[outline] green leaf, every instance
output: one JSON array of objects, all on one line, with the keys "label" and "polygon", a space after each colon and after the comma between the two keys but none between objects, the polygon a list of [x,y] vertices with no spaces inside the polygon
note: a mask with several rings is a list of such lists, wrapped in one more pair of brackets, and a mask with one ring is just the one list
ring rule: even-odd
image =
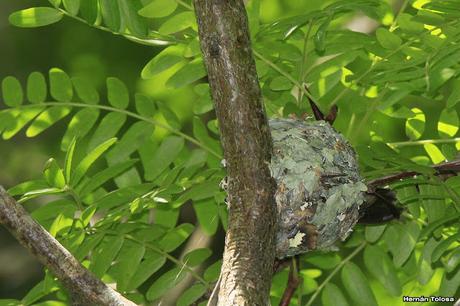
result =
[{"label": "green leaf", "polygon": [[156,100],[156,104],[160,112],[166,121],[167,125],[169,125],[171,128],[179,130],[181,128],[181,124],[179,119],[176,114],[169,106],[162,102]]},{"label": "green leaf", "polygon": [[220,179],[211,179],[194,185],[184,192],[174,203],[173,207],[177,207],[183,204],[188,200],[192,200],[197,201],[213,197],[217,194],[221,192],[219,186]]},{"label": "green leaf", "polygon": [[61,213],[66,216],[73,216],[75,211],[75,203],[67,199],[61,199],[56,201],[48,203],[45,205],[38,208],[31,213],[32,217],[36,220],[42,224],[50,219],[53,220],[57,217],[59,213]]},{"label": "green leaf", "polygon": [[159,18],[166,17],[172,14],[176,9],[178,5],[179,4],[175,1],[165,0],[154,0],[140,10],[138,11],[139,15],[149,18]]},{"label": "green leaf", "polygon": [[391,32],[384,28],[378,28],[376,32],[376,37],[381,46],[387,49],[393,50],[398,48],[402,43],[402,41],[400,37],[392,32]]},{"label": "green leaf", "polygon": [[423,146],[428,155],[434,164],[437,164],[446,160],[445,156],[443,155],[441,151],[436,145],[431,143],[426,143],[428,144],[424,144]]},{"label": "green leaf", "polygon": [[372,306],[376,306],[378,305],[373,293],[369,285],[369,282],[359,267],[355,263],[349,262],[344,265],[341,272],[341,276],[342,282],[349,295],[355,303],[355,305]]},{"label": "green leaf", "polygon": [[[109,209],[114,208],[120,205],[125,205],[133,200],[142,196],[153,189],[153,184],[140,184],[140,185],[125,187],[115,190],[107,194],[100,199],[97,200],[94,204],[98,206],[98,208],[103,209]],[[155,222],[158,224],[160,222]]]},{"label": "green leaf", "polygon": [[33,72],[28,76],[27,83],[27,94],[28,100],[32,103],[41,103],[45,101],[47,94],[47,87],[46,83],[45,78],[40,72]]},{"label": "green leaf", "polygon": [[332,19],[332,15],[331,17],[321,24],[318,29],[314,36],[314,38],[315,48],[318,53],[321,54],[325,51],[325,41],[327,33],[327,29]]},{"label": "green leaf", "polygon": [[206,248],[199,248],[191,251],[186,254],[183,259],[183,262],[187,265],[191,267],[194,267],[201,264],[205,261],[212,255],[212,251],[210,249]]},{"label": "green leaf", "polygon": [[142,3],[138,0],[118,0],[118,2],[121,14],[121,20],[122,20],[121,24],[125,24],[126,27],[131,34],[137,37],[146,37],[148,29],[147,24],[145,19],[136,13],[142,8]]},{"label": "green leaf", "polygon": [[92,128],[96,122],[99,116],[100,111],[98,109],[84,108],[77,112],[70,122],[61,143],[61,148],[64,152],[68,148],[71,142],[74,138],[79,139],[83,138]]},{"label": "green leaf", "polygon": [[460,100],[460,81],[459,79],[455,79],[453,82],[452,88],[453,88],[447,100],[446,106],[449,108],[451,108],[457,104]]},{"label": "green leaf", "polygon": [[101,278],[110,267],[114,259],[117,255],[123,244],[124,240],[122,236],[106,236],[100,245],[95,249],[89,269],[98,277]]},{"label": "green leaf", "polygon": [[88,145],[88,152],[103,142],[115,136],[124,124],[126,120],[126,115],[124,114],[114,112],[110,112],[104,117],[94,133]]},{"label": "green leaf", "polygon": [[165,292],[174,287],[186,277],[186,272],[182,267],[178,267],[173,269],[166,272],[162,275],[151,285],[146,294],[147,300],[151,301],[160,298]]},{"label": "green leaf", "polygon": [[64,187],[66,182],[65,181],[64,175],[62,170],[57,163],[55,159],[51,158],[46,162],[44,171],[44,175],[45,179],[49,185],[49,186],[53,187],[62,188]]},{"label": "green leaf", "polygon": [[80,11],[83,18],[84,19],[90,24],[95,24],[97,20],[98,14],[98,0],[80,0],[81,2],[80,7]]},{"label": "green leaf", "polygon": [[79,164],[75,169],[71,178],[71,182],[72,186],[76,186],[83,177],[94,162],[107,150],[118,140],[115,138],[111,138],[98,146],[92,151],[86,155],[86,156]]},{"label": "green leaf", "polygon": [[3,98],[4,102],[7,106],[14,107],[21,105],[23,101],[23,91],[20,83],[15,77],[9,76],[5,78],[4,78],[2,82],[2,90]]},{"label": "green leaf", "polygon": [[138,113],[143,116],[150,118],[151,117],[156,113],[156,109],[155,104],[149,97],[141,94],[136,94],[135,97],[135,104],[137,113]]},{"label": "green leaf", "polygon": [[278,77],[273,78],[271,82],[270,83],[270,89],[274,91],[281,91],[290,90],[293,86],[293,85],[286,77],[282,76],[278,76]]},{"label": "green leaf", "polygon": [[441,113],[439,121],[437,126],[440,137],[445,138],[450,138],[456,135],[457,132],[459,128],[459,120],[458,115],[455,109],[444,109]]},{"label": "green leaf", "polygon": [[420,138],[424,132],[425,128],[425,116],[422,110],[421,110],[417,108],[412,108],[411,110],[415,115],[414,117],[410,118],[407,119],[405,127],[406,135],[412,140],[416,140]]},{"label": "green leaf", "polygon": [[40,114],[45,107],[37,106],[33,106],[35,107],[30,107],[15,111],[13,115],[14,115],[15,119],[10,122],[12,123],[5,127],[2,137],[6,140],[9,139],[18,133],[22,128],[39,114]]},{"label": "green leaf", "polygon": [[379,246],[375,246],[369,245],[364,250],[364,263],[370,274],[380,282],[390,294],[394,296],[398,296],[402,294],[401,290],[402,286],[396,273],[396,270],[393,265],[388,256]]},{"label": "green leaf", "polygon": [[[390,91],[382,100],[382,102],[378,107],[379,110],[383,111],[397,103],[401,100],[406,97],[411,93],[411,89],[396,89],[398,90]],[[414,109],[413,110],[412,108],[411,116],[408,116],[412,118]]]},{"label": "green leaf", "polygon": [[62,0],[64,7],[72,16],[76,16],[78,14],[80,7],[80,0]]},{"label": "green leaf", "polygon": [[131,154],[144,144],[147,139],[152,135],[153,131],[153,127],[149,122],[140,121],[131,125],[129,129],[126,131],[121,139],[107,155],[107,159],[111,165],[115,162],[120,162],[128,159]]},{"label": "green leaf", "polygon": [[193,12],[187,11],[186,12],[182,12],[173,16],[161,25],[158,31],[162,34],[164,35],[176,33],[186,29],[190,27],[195,27],[195,17]]},{"label": "green leaf", "polygon": [[209,235],[213,235],[216,233],[219,222],[218,215],[218,211],[217,206],[214,199],[206,199],[198,201],[193,201],[193,205],[199,224],[205,234]]},{"label": "green leaf", "polygon": [[183,45],[174,45],[166,48],[149,61],[145,66],[142,71],[141,75],[143,79],[148,79],[152,78],[156,75],[170,68],[180,62],[184,60],[182,55],[183,49]]},{"label": "green leaf", "polygon": [[164,256],[153,251],[147,249],[144,260],[141,262],[132,276],[130,282],[129,286],[127,287],[127,291],[133,290],[133,289],[137,288],[150,278],[150,276],[161,268],[165,264],[166,260]]},{"label": "green leaf", "polygon": [[61,2],[61,0],[48,0],[54,7],[58,8],[60,6]]},{"label": "green leaf", "polygon": [[174,250],[182,244],[189,236],[193,232],[194,228],[193,224],[184,223],[175,228],[170,231],[160,240],[159,245],[163,250],[169,253]]},{"label": "green leaf", "polygon": [[120,12],[119,8],[118,1],[112,0],[100,0],[100,4],[102,16],[102,18],[106,26],[116,33],[120,32],[121,22]]},{"label": "green leaf", "polygon": [[437,245],[432,254],[431,255],[431,260],[433,263],[439,260],[443,254],[447,251],[452,244],[458,241],[460,241],[460,234],[458,233],[451,236],[450,236]]},{"label": "green leaf", "polygon": [[[420,230],[419,226],[415,222],[411,222],[403,225],[393,225],[387,228],[385,232],[384,238],[387,242],[389,249],[393,256],[393,262],[396,267],[401,267],[407,260],[411,254],[414,249],[417,242],[419,236]],[[395,236],[397,238],[395,241]]]},{"label": "green leaf", "polygon": [[25,9],[20,11],[16,11],[9,16],[9,22],[14,26],[27,28],[30,27],[37,27],[49,25],[57,22],[61,20],[64,14],[56,9],[48,7],[35,7],[33,8]]},{"label": "green leaf", "polygon": [[424,27],[423,23],[415,21],[412,15],[404,13],[403,13],[399,15],[398,19],[398,23],[402,30],[410,34],[419,34],[424,31]]},{"label": "green leaf", "polygon": [[22,195],[30,191],[39,189],[43,189],[48,187],[48,184],[43,180],[30,180],[32,181],[27,181],[14,186],[9,189],[8,188],[8,193],[11,197],[12,196]]},{"label": "green leaf", "polygon": [[440,287],[439,294],[440,296],[444,296],[451,297],[455,295],[458,290],[460,286],[460,270],[458,270],[456,274],[449,279],[447,275],[447,273],[445,273],[443,277],[439,289]]},{"label": "green leaf", "polygon": [[60,69],[56,68],[52,68],[49,72],[50,84],[50,92],[52,97],[61,102],[71,102],[73,95],[72,85],[71,81],[69,77],[65,72]]},{"label": "green leaf", "polygon": [[99,172],[92,177],[87,181],[80,186],[78,186],[80,196],[83,197],[87,195],[98,188],[111,179],[125,172],[135,164],[138,160],[128,160],[114,165],[107,168]]},{"label": "green leaf", "polygon": [[247,3],[246,4],[247,13],[248,17],[250,34],[251,34],[251,39],[255,41],[255,35],[259,32],[260,22],[260,0],[252,0]]},{"label": "green leaf", "polygon": [[202,58],[200,57],[188,63],[171,76],[166,83],[166,85],[171,87],[178,88],[185,86],[199,80],[207,75],[203,62]]},{"label": "green leaf", "polygon": [[207,287],[204,284],[198,283],[191,286],[191,287],[184,291],[177,301],[176,305],[179,306],[186,306],[190,305],[200,298],[207,291]]},{"label": "green leaf", "polygon": [[454,250],[453,251],[449,256],[447,260],[444,264],[447,272],[449,273],[455,270],[460,263],[460,249],[458,248]]},{"label": "green leaf", "polygon": [[117,78],[113,77],[109,77],[111,78],[107,78],[107,82],[108,98],[110,104],[116,108],[120,109],[124,109],[128,106],[129,102],[129,95],[128,90],[126,86],[122,81]]},{"label": "green leaf", "polygon": [[366,240],[372,243],[376,242],[381,236],[385,230],[386,228],[386,224],[382,224],[384,225],[372,226],[366,226],[365,231],[365,236]]},{"label": "green leaf", "polygon": [[179,209],[173,209],[167,206],[159,206],[155,208],[155,216],[156,216],[155,220],[156,224],[161,225],[167,228],[173,228],[177,223],[177,222],[179,215]]},{"label": "green leaf", "polygon": [[204,273],[203,276],[204,279],[209,282],[215,281],[218,279],[221,269],[222,264],[222,260],[218,260],[207,268]]},{"label": "green leaf", "polygon": [[49,234],[54,237],[55,237],[62,232],[62,234],[64,234],[68,232],[68,231],[71,227],[73,223],[73,217],[67,216],[63,213],[59,213],[58,215],[51,225],[49,229]]},{"label": "green leaf", "polygon": [[433,276],[434,274],[434,270],[431,266],[432,259],[432,254],[434,250],[439,243],[432,237],[424,244],[422,253],[418,260],[418,271],[417,276],[418,282],[422,285],[427,285]]},{"label": "green leaf", "polygon": [[327,283],[322,292],[321,299],[323,305],[348,306],[349,305],[345,297],[340,289],[334,284],[330,282],[328,283]]},{"label": "green leaf", "polygon": [[8,76],[7,77],[3,79],[2,84],[3,100],[5,104],[11,107],[15,107],[21,105],[23,100],[24,96],[21,85],[16,77]]},{"label": "green leaf", "polygon": [[65,158],[64,170],[65,176],[65,180],[69,183],[72,173],[73,175],[72,170],[73,158],[75,150],[76,144],[76,138],[73,138],[67,149],[67,152]]},{"label": "green leaf", "polygon": [[50,127],[58,121],[64,118],[70,113],[71,109],[70,107],[54,106],[47,109],[40,114],[32,123],[26,132],[26,137],[34,137],[38,135]]},{"label": "green leaf", "polygon": [[145,175],[146,180],[150,181],[154,179],[174,161],[184,146],[184,142],[183,138],[174,136],[169,137],[165,138],[159,148],[155,152],[150,160],[144,165]]},{"label": "green leaf", "polygon": [[81,77],[73,77],[71,80],[75,89],[76,92],[79,97],[84,103],[91,104],[98,104],[99,102],[99,95],[97,91],[93,85],[85,78]]},{"label": "green leaf", "polygon": [[145,252],[145,247],[138,243],[132,241],[126,240],[123,244],[115,260],[116,263],[110,271],[110,274],[113,275],[117,283],[117,290],[121,291],[121,292],[125,291],[133,275],[139,266]]}]

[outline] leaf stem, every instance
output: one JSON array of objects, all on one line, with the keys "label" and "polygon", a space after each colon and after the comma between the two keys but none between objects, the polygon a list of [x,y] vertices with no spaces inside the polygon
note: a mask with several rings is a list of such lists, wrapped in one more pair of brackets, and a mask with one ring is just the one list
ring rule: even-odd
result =
[{"label": "leaf stem", "polygon": [[[167,37],[158,33],[159,32],[153,32],[161,37],[158,39],[146,39],[140,38],[135,36],[114,31],[106,27],[99,25],[89,23],[84,19],[75,15],[73,15],[61,8],[57,7],[56,9],[58,10],[66,16],[78,21],[86,24],[93,28],[101,30],[112,34],[122,36],[134,42],[140,43],[145,45],[154,46],[163,45],[173,43],[179,43],[180,41],[175,39],[171,37]],[[177,0],[178,3],[183,1]]]},{"label": "leaf stem", "polygon": [[363,250],[367,243],[365,240],[361,245],[357,248],[348,256],[335,267],[335,268],[328,276],[318,287],[314,294],[311,297],[305,306],[311,306],[314,301],[321,291],[325,286],[340,270],[344,265],[358,254],[362,250]]},{"label": "leaf stem", "polygon": [[192,5],[190,5],[185,2],[181,0],[175,0],[177,3],[188,9],[193,11],[193,9]]},{"label": "leaf stem", "polygon": [[456,137],[458,138],[444,139],[430,139],[414,141],[410,141],[394,142],[386,143],[391,147],[399,147],[412,146],[428,144],[436,144],[455,143],[460,142],[460,137]]},{"label": "leaf stem", "polygon": [[[179,136],[200,147],[208,152],[218,158],[222,158],[222,156],[210,148],[200,142],[194,138],[184,133],[177,129],[171,127],[167,125],[153,119],[145,117],[133,112],[104,105],[93,104],[89,104],[70,102],[44,102],[39,105],[50,106],[66,106],[86,108],[95,108],[115,112],[121,113],[134,118],[150,123],[154,125],[165,129],[178,136]],[[36,107],[36,104],[32,104],[28,105],[24,105],[18,106],[16,108]]]}]

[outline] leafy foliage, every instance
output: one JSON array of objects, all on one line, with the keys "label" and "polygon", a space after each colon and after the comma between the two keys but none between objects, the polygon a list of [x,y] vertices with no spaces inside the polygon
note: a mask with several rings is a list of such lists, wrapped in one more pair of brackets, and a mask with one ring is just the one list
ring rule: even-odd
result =
[{"label": "leafy foliage", "polygon": [[[165,47],[142,68],[141,77],[147,79],[163,74],[171,90],[192,86],[196,95],[191,137],[171,107],[139,93],[132,96],[119,78],[107,78],[107,92],[102,95],[84,78],[72,77],[56,67],[50,70],[48,80],[39,72],[31,72],[24,86],[13,76],[2,79],[2,94],[6,108],[0,112],[0,131],[4,139],[9,139],[25,128],[27,137],[34,137],[69,117],[60,145],[67,155],[63,163],[50,158],[45,166],[42,179],[28,181],[8,190],[23,202],[45,195],[58,195],[53,201],[33,212],[34,217],[104,281],[117,283],[117,289],[139,302],[159,300],[189,274],[196,280],[176,302],[180,305],[189,305],[211,288],[218,275],[220,263],[209,260],[212,252],[209,248],[192,250],[179,259],[177,251],[194,231],[196,226],[179,220],[179,212],[191,202],[199,225],[207,235],[215,235],[220,222],[225,228],[226,210],[218,183],[224,174],[218,163],[222,154],[217,138],[218,134],[199,46],[192,6],[184,1],[131,1],[53,0],[50,7],[32,8],[10,14],[10,23],[22,27],[36,27],[58,22],[64,15],[139,43]],[[460,284],[459,220],[460,216],[460,180],[455,175],[442,182],[428,165],[457,158],[458,142],[459,62],[460,58],[459,1],[406,1],[396,16],[387,2],[374,0],[335,1],[326,3],[322,8],[267,24],[260,21],[260,0],[251,0],[247,7],[255,57],[268,116],[302,115],[309,110],[307,96],[311,96],[324,110],[337,103],[340,114],[335,126],[354,144],[359,156],[363,177],[371,179],[400,171],[412,170],[423,175],[391,184],[405,210],[403,220],[385,225],[361,227],[334,253],[310,253],[301,257],[299,271],[303,281],[292,301],[294,305],[332,304],[345,305],[401,304],[403,295],[458,295]],[[44,279],[21,302],[28,305],[56,292],[61,286],[48,273]],[[378,26],[371,35],[354,31],[342,26],[357,14],[373,20]],[[284,270],[274,276],[271,294],[272,304],[278,304],[286,285],[288,271]],[[156,128],[166,129],[169,133],[162,139],[152,136]],[[100,104],[101,97],[107,97],[107,104]],[[207,267],[202,273],[194,267]]]}]

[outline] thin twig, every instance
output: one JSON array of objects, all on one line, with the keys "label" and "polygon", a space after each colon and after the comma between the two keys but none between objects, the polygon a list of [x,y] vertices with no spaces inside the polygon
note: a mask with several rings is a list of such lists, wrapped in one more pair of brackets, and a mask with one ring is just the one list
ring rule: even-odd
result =
[{"label": "thin twig", "polygon": [[284,292],[280,302],[278,306],[289,306],[292,298],[296,290],[301,282],[301,279],[299,278],[297,266],[298,266],[296,262],[298,262],[298,257],[294,258],[292,258],[291,265],[289,273],[287,285]]},{"label": "thin twig", "polygon": [[[366,182],[368,186],[371,187],[384,186],[396,181],[417,175],[421,173],[414,171],[405,171],[403,172],[397,173],[389,175]],[[437,165],[433,165],[430,167],[436,171],[435,175],[451,174],[455,172],[460,172],[460,160],[454,160],[456,161],[447,162]]]},{"label": "thin twig", "polygon": [[328,276],[318,287],[305,306],[311,306],[314,301],[321,291],[325,286],[340,270],[344,265],[358,254],[362,250],[363,250],[367,244],[365,241],[357,248],[347,257],[337,265],[334,269]]}]

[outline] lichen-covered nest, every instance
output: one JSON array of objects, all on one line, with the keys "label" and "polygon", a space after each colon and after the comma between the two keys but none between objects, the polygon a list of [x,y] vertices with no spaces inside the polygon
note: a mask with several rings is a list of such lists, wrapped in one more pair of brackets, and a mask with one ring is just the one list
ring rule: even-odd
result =
[{"label": "lichen-covered nest", "polygon": [[367,189],[360,176],[357,162],[354,151],[346,140],[325,121],[303,121],[291,119],[271,119],[269,123],[273,140],[273,154],[270,168],[272,176],[276,179],[278,187],[275,196],[278,209],[277,258],[292,256],[312,250],[331,250],[338,239],[344,240],[351,232],[359,217],[358,209],[364,200],[364,193]]}]

